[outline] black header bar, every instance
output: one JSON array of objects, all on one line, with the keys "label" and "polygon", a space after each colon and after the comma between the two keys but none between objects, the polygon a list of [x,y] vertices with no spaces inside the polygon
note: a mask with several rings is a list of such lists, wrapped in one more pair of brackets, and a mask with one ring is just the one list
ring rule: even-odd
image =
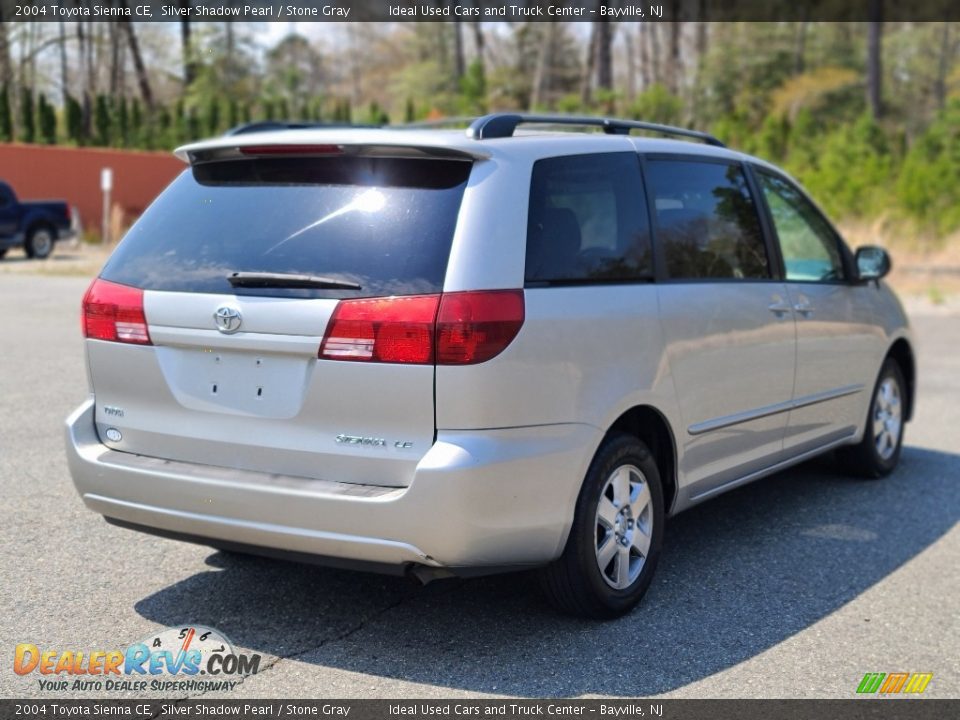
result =
[{"label": "black header bar", "polygon": [[189,718],[270,718],[274,720],[313,718],[348,718],[352,720],[378,720],[499,718],[505,720],[540,718],[603,718],[613,720],[802,720],[939,720],[958,715],[960,700],[908,699],[881,698],[841,700],[668,700],[646,699],[612,700],[519,699],[365,700],[303,700],[255,699],[251,700],[182,698],[93,700],[44,699],[0,700],[0,718],[130,717],[143,719]]},{"label": "black header bar", "polygon": [[616,22],[729,21],[821,21],[860,22],[881,19],[886,22],[915,21],[960,21],[960,0],[741,0],[558,0],[551,2],[536,0],[324,0],[113,0],[0,0],[3,21],[130,20],[136,22],[225,21],[328,22],[430,22],[475,21],[488,22],[543,21],[587,22],[607,20]]}]

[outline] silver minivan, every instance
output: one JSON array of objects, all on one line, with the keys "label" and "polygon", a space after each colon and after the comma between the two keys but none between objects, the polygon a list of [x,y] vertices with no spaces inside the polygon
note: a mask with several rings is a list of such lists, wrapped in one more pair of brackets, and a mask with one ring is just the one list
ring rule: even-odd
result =
[{"label": "silver minivan", "polygon": [[610,618],[633,608],[652,581],[667,518],[713,496],[830,450],[851,473],[878,479],[894,470],[913,403],[916,370],[907,318],[883,279],[890,259],[876,246],[853,251],[793,179],[761,160],[726,149],[711,135],[634,121],[498,114],[477,119],[468,129],[291,129],[239,132],[177,150],[188,166],[133,226],[82,299],[90,396],[67,420],[67,448],[73,481],[87,506],[119,526],[222,548],[432,579],[538,567],[546,595],[564,612]]}]

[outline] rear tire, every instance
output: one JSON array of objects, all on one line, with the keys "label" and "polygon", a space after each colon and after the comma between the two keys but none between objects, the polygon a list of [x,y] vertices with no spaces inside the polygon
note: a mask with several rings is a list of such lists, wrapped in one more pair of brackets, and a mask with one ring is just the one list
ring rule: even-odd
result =
[{"label": "rear tire", "polygon": [[904,376],[897,362],[889,357],[884,363],[874,388],[866,421],[863,439],[859,444],[838,450],[837,456],[842,469],[849,475],[871,479],[878,479],[887,476],[896,468],[901,454],[904,425],[904,403],[907,397]]},{"label": "rear tire", "polygon": [[49,228],[44,225],[31,229],[24,246],[25,251],[28,257],[38,259],[46,259],[52,252],[54,245],[54,238],[53,234]]},{"label": "rear tire", "polygon": [[2,259],[6,254],[8,249],[6,248],[2,248],[4,249],[0,249],[0,259]]},{"label": "rear tire", "polygon": [[629,612],[642,598],[651,582],[661,550],[664,522],[663,493],[658,469],[649,448],[633,436],[621,434],[608,437],[597,452],[586,475],[577,503],[572,527],[563,555],[540,572],[541,585],[548,600],[563,613],[594,619],[612,619]]}]

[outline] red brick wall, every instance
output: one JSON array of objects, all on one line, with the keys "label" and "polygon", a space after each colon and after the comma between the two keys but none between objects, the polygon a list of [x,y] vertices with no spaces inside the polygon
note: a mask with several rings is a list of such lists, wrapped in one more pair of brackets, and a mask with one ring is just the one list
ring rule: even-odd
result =
[{"label": "red brick wall", "polygon": [[100,170],[106,166],[113,170],[112,215],[122,213],[124,225],[136,218],[165,186],[185,168],[185,164],[168,152],[150,152],[107,149],[76,148],[0,143],[0,178],[10,184],[19,197],[25,200],[62,199],[78,208],[84,229],[99,234],[102,220],[102,196],[100,188]]}]

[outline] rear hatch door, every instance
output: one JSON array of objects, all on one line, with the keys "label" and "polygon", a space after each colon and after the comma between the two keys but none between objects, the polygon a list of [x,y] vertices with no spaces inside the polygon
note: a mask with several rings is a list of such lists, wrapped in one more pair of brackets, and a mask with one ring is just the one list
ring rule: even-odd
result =
[{"label": "rear hatch door", "polygon": [[[434,365],[430,361],[379,362],[363,354],[363,339],[340,338],[327,359],[317,355],[339,302],[376,297],[401,310],[441,291],[462,196],[472,166],[468,159],[373,156],[338,147],[273,149],[195,162],[155,202],[130,231],[101,273],[101,281],[141,290],[151,345],[87,340],[100,438],[117,450],[168,459],[327,480],[404,487],[434,440]],[[370,327],[348,326],[362,336]]]}]

